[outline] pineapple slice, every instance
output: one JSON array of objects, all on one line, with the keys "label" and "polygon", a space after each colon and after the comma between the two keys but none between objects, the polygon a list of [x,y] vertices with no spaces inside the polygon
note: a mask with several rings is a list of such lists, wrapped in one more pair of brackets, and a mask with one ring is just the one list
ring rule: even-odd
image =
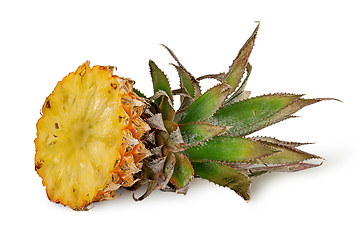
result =
[{"label": "pineapple slice", "polygon": [[[91,202],[104,200],[114,197],[114,191],[121,186],[131,186],[136,182],[132,175],[139,172],[142,166],[141,160],[150,154],[145,148],[140,139],[150,128],[140,117],[145,104],[142,100],[133,93],[131,80],[118,77],[113,75],[112,67],[95,66],[91,69],[88,61],[78,68],[76,72],[71,73],[58,83],[52,94],[47,98],[42,109],[42,115],[37,124],[37,137],[35,141],[36,148],[35,165],[36,170],[42,179],[48,196],[51,201],[67,205],[76,210],[85,210]],[[134,131],[134,123],[140,126]]]}]

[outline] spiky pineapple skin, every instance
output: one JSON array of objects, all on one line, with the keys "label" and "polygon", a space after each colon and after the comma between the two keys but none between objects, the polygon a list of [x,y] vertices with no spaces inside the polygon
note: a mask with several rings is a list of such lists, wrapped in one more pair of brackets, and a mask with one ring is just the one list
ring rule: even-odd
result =
[{"label": "spiky pineapple skin", "polygon": [[142,160],[151,153],[144,146],[141,139],[150,128],[140,117],[145,106],[143,100],[133,93],[133,81],[113,75],[113,67],[94,66],[92,69],[87,61],[75,71],[71,73],[58,83],[54,90],[45,101],[42,110],[42,114],[37,124],[37,137],[35,141],[36,150],[35,159],[35,169],[43,181],[48,198],[53,202],[62,204],[76,210],[86,210],[90,203],[114,198],[114,192],[121,186],[130,187],[138,180],[134,179],[133,175],[140,171],[143,164]]}]

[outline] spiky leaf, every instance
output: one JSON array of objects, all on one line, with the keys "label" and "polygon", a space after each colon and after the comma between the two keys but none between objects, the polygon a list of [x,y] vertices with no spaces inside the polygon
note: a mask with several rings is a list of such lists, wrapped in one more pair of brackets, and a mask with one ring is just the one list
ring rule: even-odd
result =
[{"label": "spiky leaf", "polygon": [[217,184],[221,186],[227,187],[233,190],[247,201],[250,200],[249,189],[251,182],[250,178],[249,178],[243,174],[232,168],[215,162],[192,162],[193,167],[196,175],[204,179],[206,179]]},{"label": "spiky leaf", "polygon": [[240,162],[249,161],[262,158],[276,153],[277,151],[258,142],[245,138],[238,137],[218,136],[206,142],[202,142],[202,143],[198,145],[185,150],[181,153],[183,153],[193,162],[217,161],[236,162]]},{"label": "spiky leaf", "polygon": [[276,143],[267,141],[260,141],[264,144],[273,148],[277,149],[279,152],[273,155],[266,156],[266,157],[262,159],[262,163],[269,165],[270,164],[275,165],[292,164],[301,162],[306,160],[313,159],[322,159],[321,157],[302,151],[293,147],[284,145],[280,143]]},{"label": "spiky leaf", "polygon": [[211,117],[214,113],[220,106],[223,102],[226,97],[229,93],[229,84],[225,82],[216,86],[210,89],[206,92],[200,97],[196,100],[187,108],[177,113],[174,120],[179,124],[196,122],[200,121],[204,121]]},{"label": "spiky leaf", "polygon": [[[160,44],[167,49],[167,50],[171,55],[177,63],[178,65],[177,67],[181,70],[182,70],[180,75],[181,79],[181,82],[184,81],[184,86],[187,85],[187,90],[191,95],[192,97],[196,99],[197,98],[201,95],[201,92],[199,82],[195,80],[194,76],[182,65],[177,57],[173,51],[165,45],[164,44]],[[193,85],[193,89],[194,89],[193,93],[190,91],[191,89],[189,80],[191,80],[191,81]],[[188,87],[189,85],[189,89]]]},{"label": "spiky leaf", "polygon": [[150,162],[146,161],[145,164],[148,168],[149,168],[154,172],[160,175],[163,174],[164,169],[164,165],[166,158],[167,157],[159,157]]},{"label": "spiky leaf", "polygon": [[145,165],[142,169],[141,176],[142,174],[143,179],[147,179],[148,184],[146,192],[143,195],[138,198],[135,197],[135,194],[133,194],[133,199],[136,201],[141,201],[143,200],[151,194],[156,188],[158,184],[159,178],[159,174],[155,173],[152,169],[146,166]]},{"label": "spiky leaf", "polygon": [[182,154],[178,153],[174,153],[176,160],[172,177],[170,180],[175,186],[179,189],[184,187],[191,182],[193,178],[194,172],[192,165],[186,156]]},{"label": "spiky leaf", "polygon": [[177,124],[171,121],[164,121],[164,125],[167,130],[168,134],[169,133],[168,137],[169,135],[168,139],[165,139],[165,143],[168,148],[175,150],[178,148],[183,146],[184,144],[180,130]]},{"label": "spiky leaf", "polygon": [[164,189],[169,182],[173,174],[175,165],[176,163],[176,158],[173,152],[169,152],[168,157],[167,155],[166,160],[164,166],[164,175],[166,179],[164,181],[160,187],[160,188]]},{"label": "spiky leaf", "polygon": [[252,139],[259,141],[267,142],[272,143],[279,144],[291,147],[296,147],[309,144],[313,144],[311,143],[302,143],[298,142],[284,141],[271,137],[252,137]]},{"label": "spiky leaf", "polygon": [[[303,107],[293,104],[296,100],[300,99],[301,95],[287,94],[273,94],[271,95],[266,95],[248,99],[225,106],[219,109],[207,122],[214,125],[220,125],[233,126],[227,133],[243,136],[286,118]],[[289,107],[287,111],[285,109]]]},{"label": "spiky leaf", "polygon": [[159,105],[159,109],[162,114],[162,117],[164,121],[173,121],[173,120],[175,116],[175,111],[171,104],[170,105],[169,98],[165,96],[164,97],[163,95],[162,100]]},{"label": "spiky leaf", "polygon": [[146,119],[146,121],[149,125],[151,128],[159,130],[166,132],[167,132],[167,130],[164,125],[162,113],[158,113],[151,117]]},{"label": "spiky leaf", "polygon": [[292,118],[294,113],[307,106],[321,101],[328,100],[335,100],[339,101],[340,100],[329,98],[306,99],[301,98],[299,99],[298,99],[281,110],[270,116],[257,122],[252,123],[249,125],[236,131],[232,129],[229,135],[236,136],[245,136],[259,130],[289,118]]},{"label": "spiky leaf", "polygon": [[[306,163],[297,163],[293,164],[282,165],[272,166],[264,166],[254,167],[246,169],[240,169],[239,171],[251,178],[260,176],[267,173],[276,172],[295,172],[303,170],[320,166],[322,163],[320,164]],[[238,169],[232,166],[230,166],[236,169]]]},{"label": "spiky leaf", "polygon": [[252,69],[252,67],[248,62],[246,67],[247,73],[247,75],[245,79],[243,81],[241,85],[231,97],[227,99],[227,101],[223,104],[225,105],[236,102],[241,101],[248,98],[251,92],[249,91],[245,91],[245,88],[247,84],[249,76],[250,76]]},{"label": "spiky leaf", "polygon": [[181,89],[174,90],[172,91],[173,95],[179,95],[180,97],[180,102],[181,104],[179,109],[184,109],[193,103],[194,100],[185,88],[181,88]]},{"label": "spiky leaf", "polygon": [[241,49],[238,54],[236,58],[230,68],[228,73],[227,73],[225,78],[228,83],[230,84],[231,88],[231,92],[232,92],[237,88],[240,83],[247,65],[249,57],[253,48],[255,41],[258,29],[259,29],[259,24],[258,24],[250,38],[247,41]]},{"label": "spiky leaf", "polygon": [[143,98],[147,98],[146,95],[141,92],[137,89],[133,88],[133,92],[137,94],[135,95],[139,95],[138,96]]},{"label": "spiky leaf", "polygon": [[[153,85],[154,93],[159,92],[157,91],[162,90],[167,93],[167,94],[173,102],[173,99],[169,82],[166,76],[151,59],[149,62],[149,64]],[[158,105],[160,104],[161,100],[161,98],[157,98],[154,102]]]},{"label": "spiky leaf", "polygon": [[180,78],[180,86],[181,88],[185,88],[192,98],[194,98],[195,92],[192,80],[190,75],[184,70],[178,66],[173,64],[172,64],[176,69]]},{"label": "spiky leaf", "polygon": [[221,82],[222,82],[226,79],[224,79],[225,77],[225,73],[223,72],[224,73],[213,74],[209,74],[201,76],[197,78],[197,81],[200,81],[206,79],[215,79]]},{"label": "spiky leaf", "polygon": [[228,127],[222,126],[215,126],[205,123],[191,123],[189,124],[183,124],[179,125],[179,126],[185,145],[184,147],[188,147],[200,143],[200,142],[218,135],[226,131]]}]

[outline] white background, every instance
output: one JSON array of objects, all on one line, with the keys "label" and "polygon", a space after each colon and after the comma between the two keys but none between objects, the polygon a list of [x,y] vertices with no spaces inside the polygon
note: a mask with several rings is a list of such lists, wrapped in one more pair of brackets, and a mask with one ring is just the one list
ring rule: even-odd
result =
[{"label": "white background", "polygon": [[[360,239],[360,162],[359,147],[360,129],[359,125],[360,97],[360,18],[358,1],[194,1],[154,1],[45,1],[2,1],[0,9],[0,40],[1,168],[1,234],[8,239],[17,239],[21,236],[42,239],[93,239],[97,238],[132,239],[271,239]],[[256,134],[276,137],[286,140],[317,142],[301,149],[323,156],[326,160],[321,167],[297,173],[274,173],[255,179],[251,187],[251,201],[247,203],[232,191],[198,179],[194,181],[186,197],[157,191],[142,202],[134,202],[130,193],[123,191],[121,197],[113,201],[91,204],[95,207],[89,212],[76,212],[48,201],[40,179],[34,170],[36,124],[43,102],[60,80],[88,59],[94,65],[113,65],[118,67],[116,74],[136,80],[136,86],[148,95],[152,94],[147,60],[152,59],[168,74],[173,88],[178,87],[178,77],[170,62],[174,62],[160,43],[168,45],[190,72],[197,77],[206,74],[227,71],[238,51],[257,25],[252,21],[262,21],[254,50],[250,59],[253,69],[247,89],[252,91],[252,96],[277,92],[305,93],[309,97],[331,97],[341,99],[343,103],[332,101],[315,104],[300,111],[301,118],[285,121]]]}]

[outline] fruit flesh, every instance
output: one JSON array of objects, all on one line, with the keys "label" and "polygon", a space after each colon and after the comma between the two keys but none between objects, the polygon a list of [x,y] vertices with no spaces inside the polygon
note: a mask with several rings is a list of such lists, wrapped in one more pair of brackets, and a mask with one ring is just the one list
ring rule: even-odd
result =
[{"label": "fruit flesh", "polygon": [[[121,185],[130,186],[134,183],[133,174],[140,170],[142,157],[148,156],[147,150],[142,148],[140,138],[149,128],[139,117],[141,111],[144,106],[137,102],[136,96],[131,94],[132,83],[127,80],[112,75],[112,68],[95,66],[91,69],[88,62],[78,68],[76,72],[70,74],[58,83],[52,94],[46,100],[42,110],[43,114],[37,125],[37,129],[35,165],[38,173],[43,179],[43,184],[46,188],[49,200],[67,205],[74,209],[83,209],[92,202],[103,200],[108,197]],[[130,126],[135,122],[142,127],[142,131],[133,134]],[[132,168],[124,169],[124,163]],[[137,155],[137,163],[133,157]]]}]

